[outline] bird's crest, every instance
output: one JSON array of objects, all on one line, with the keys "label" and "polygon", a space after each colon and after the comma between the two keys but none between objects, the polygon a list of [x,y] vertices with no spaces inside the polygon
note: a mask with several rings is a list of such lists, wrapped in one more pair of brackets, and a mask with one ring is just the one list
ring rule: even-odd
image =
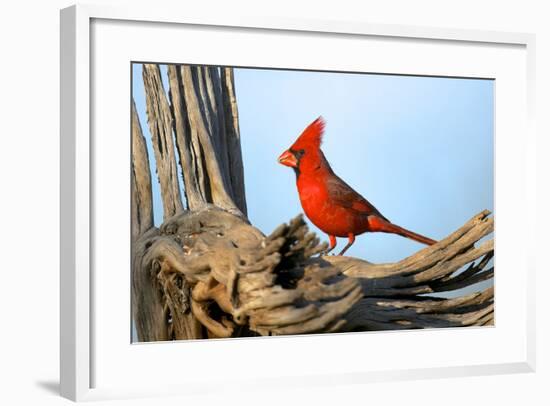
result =
[{"label": "bird's crest", "polygon": [[310,124],[305,129],[295,142],[291,148],[295,150],[314,148],[319,149],[321,145],[325,126],[325,120],[320,116]]}]

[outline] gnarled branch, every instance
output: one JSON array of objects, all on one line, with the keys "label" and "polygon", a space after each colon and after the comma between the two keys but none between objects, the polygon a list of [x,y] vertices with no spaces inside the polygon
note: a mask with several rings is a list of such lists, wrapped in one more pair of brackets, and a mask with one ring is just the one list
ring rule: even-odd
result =
[{"label": "gnarled branch", "polygon": [[[461,326],[491,324],[493,320],[493,289],[452,299],[422,296],[427,293],[467,286],[480,280],[479,275],[487,275],[486,267],[493,253],[492,239],[475,246],[481,238],[492,232],[493,220],[486,211],[479,214],[450,236],[398,263],[378,265],[350,257],[318,256],[326,247],[307,227],[301,216],[278,228],[267,238],[241,218],[211,205],[199,211],[181,213],[165,222],[158,232],[145,235],[140,241],[140,261],[134,263],[134,277],[139,278],[140,273],[153,274],[153,281],[160,280],[152,290],[161,290],[171,315],[179,311],[172,296],[182,296],[182,288],[176,289],[171,281],[182,277],[190,290],[190,308],[195,317],[208,331],[208,337],[230,337],[255,334],[264,335],[295,334],[326,332]],[[189,338],[187,331],[174,325],[174,338]],[[459,272],[464,264],[471,264],[466,270]]]}]

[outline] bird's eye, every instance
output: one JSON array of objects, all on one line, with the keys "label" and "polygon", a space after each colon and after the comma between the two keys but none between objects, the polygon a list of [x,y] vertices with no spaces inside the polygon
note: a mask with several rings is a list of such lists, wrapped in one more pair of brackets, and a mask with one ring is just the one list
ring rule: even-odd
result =
[{"label": "bird's eye", "polygon": [[300,160],[305,153],[305,150],[303,149],[299,149],[301,150],[291,150],[291,151],[297,160]]}]

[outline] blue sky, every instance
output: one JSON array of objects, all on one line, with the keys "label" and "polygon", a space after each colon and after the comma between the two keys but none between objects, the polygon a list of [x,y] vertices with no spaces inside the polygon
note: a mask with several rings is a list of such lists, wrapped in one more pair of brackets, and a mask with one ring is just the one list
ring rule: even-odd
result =
[{"label": "blue sky", "polygon": [[[251,223],[268,235],[276,226],[302,212],[295,184],[295,176],[292,170],[277,163],[277,158],[312,120],[322,114],[327,124],[322,148],[334,171],[396,224],[435,239],[442,239],[482,209],[493,210],[493,147],[494,81],[485,80],[366,74],[355,74],[249,69],[235,69],[235,84],[239,111],[248,209]],[[374,233],[360,236],[346,254],[377,262],[396,261],[422,248],[422,244],[394,235]],[[140,64],[134,64],[133,94],[144,133],[150,147],[150,137],[147,125]],[[157,181],[153,186],[156,225],[162,221],[162,207]],[[345,239],[339,239],[337,249],[345,246]],[[166,68],[162,67],[164,82],[167,87]],[[148,157],[155,163],[151,149]],[[310,223],[311,228],[326,237]]]}]

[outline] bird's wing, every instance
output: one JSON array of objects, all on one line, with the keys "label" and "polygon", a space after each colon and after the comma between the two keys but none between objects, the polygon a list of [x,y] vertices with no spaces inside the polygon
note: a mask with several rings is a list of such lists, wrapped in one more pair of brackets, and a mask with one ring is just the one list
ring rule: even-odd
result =
[{"label": "bird's wing", "polygon": [[367,215],[376,215],[389,222],[389,220],[382,215],[372,204],[336,175],[327,178],[327,187],[329,198],[333,203],[353,210],[359,213]]}]

